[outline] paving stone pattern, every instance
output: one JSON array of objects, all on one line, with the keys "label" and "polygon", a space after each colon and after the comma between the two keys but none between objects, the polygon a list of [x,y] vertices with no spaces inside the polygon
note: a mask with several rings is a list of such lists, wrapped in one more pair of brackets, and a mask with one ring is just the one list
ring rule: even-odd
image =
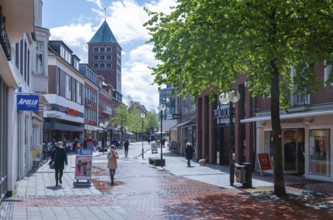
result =
[{"label": "paving stone pattern", "polygon": [[[187,168],[185,159],[170,155],[166,156],[167,163],[165,168],[155,167],[147,163],[147,159],[143,160],[136,156],[125,158],[119,150],[121,155],[115,177],[115,186],[111,186],[109,175],[106,165],[106,154],[96,154],[93,159],[92,176],[92,186],[87,188],[73,188],[74,176],[74,155],[69,156],[71,164],[65,168],[63,184],[59,188],[54,188],[54,171],[48,169],[47,165],[42,166],[39,170],[19,182],[16,195],[3,201],[0,208],[0,219],[12,220],[69,219],[131,219],[135,220],[164,219],[172,220],[203,219],[321,219],[333,219],[333,188],[331,183],[317,182],[287,186],[288,198],[278,198],[272,194],[272,185],[258,186],[251,189],[210,184],[220,178],[227,183],[229,177],[226,172],[206,167],[200,167],[195,162],[193,168]],[[195,178],[207,179],[207,181],[199,181]]]}]

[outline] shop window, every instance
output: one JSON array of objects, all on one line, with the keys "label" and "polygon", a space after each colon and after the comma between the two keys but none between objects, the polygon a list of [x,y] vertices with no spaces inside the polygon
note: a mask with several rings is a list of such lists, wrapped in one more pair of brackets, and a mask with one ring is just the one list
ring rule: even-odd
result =
[{"label": "shop window", "polygon": [[309,131],[309,162],[310,160],[309,167],[310,165],[309,170],[311,175],[328,176],[330,176],[330,140],[329,136],[330,132],[330,129],[313,129]]}]

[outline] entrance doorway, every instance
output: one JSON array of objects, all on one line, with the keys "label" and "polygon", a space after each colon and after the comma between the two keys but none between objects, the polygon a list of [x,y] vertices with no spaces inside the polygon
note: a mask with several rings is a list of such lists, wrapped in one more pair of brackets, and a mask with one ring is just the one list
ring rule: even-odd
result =
[{"label": "entrance doorway", "polygon": [[287,174],[298,174],[303,175],[304,173],[304,129],[285,129],[284,131],[283,129],[282,149],[283,157],[284,173]]}]

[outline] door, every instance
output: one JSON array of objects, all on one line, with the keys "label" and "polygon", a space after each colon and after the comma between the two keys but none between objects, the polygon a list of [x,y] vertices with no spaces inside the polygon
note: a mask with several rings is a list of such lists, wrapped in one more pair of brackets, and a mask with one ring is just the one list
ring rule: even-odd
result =
[{"label": "door", "polygon": [[283,148],[282,147],[283,152],[284,168],[284,172],[285,174],[292,173],[297,173],[298,157],[298,142],[297,144],[298,130],[296,129],[287,129],[283,131],[283,140],[282,144]]}]

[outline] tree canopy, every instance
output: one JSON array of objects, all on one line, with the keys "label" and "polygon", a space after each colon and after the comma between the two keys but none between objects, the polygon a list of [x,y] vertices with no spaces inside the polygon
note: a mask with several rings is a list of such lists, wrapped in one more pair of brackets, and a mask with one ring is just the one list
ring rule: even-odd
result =
[{"label": "tree canopy", "polygon": [[[280,109],[288,107],[290,94],[293,88],[297,88],[295,92],[307,94],[317,90],[319,83],[314,71],[315,65],[324,60],[332,64],[333,50],[333,0],[287,0],[283,1],[273,0],[177,0],[175,6],[170,14],[160,13],[146,10],[151,19],[145,24],[151,35],[150,43],[154,44],[153,50],[156,58],[162,62],[153,68],[154,83],[160,84],[172,84],[177,91],[183,83],[181,94],[191,94],[196,97],[205,89],[212,86],[211,94],[216,95],[225,90],[232,89],[241,74],[245,74],[248,79],[247,88],[252,96],[271,97],[271,112],[274,149],[274,163],[275,191],[276,195],[285,195],[282,161],[281,138]],[[296,74],[291,76],[291,67],[294,67]],[[332,81],[333,76],[330,74],[329,80]]]}]

